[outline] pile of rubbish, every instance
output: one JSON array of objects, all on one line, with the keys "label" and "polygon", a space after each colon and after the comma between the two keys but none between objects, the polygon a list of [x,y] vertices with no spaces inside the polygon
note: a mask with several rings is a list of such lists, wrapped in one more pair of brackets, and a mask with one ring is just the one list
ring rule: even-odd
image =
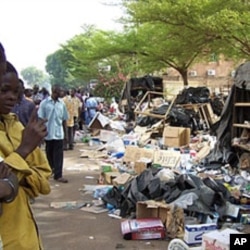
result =
[{"label": "pile of rubbish", "polygon": [[[78,132],[76,140],[89,145],[90,149],[81,154],[81,158],[92,157],[99,160],[100,173],[99,186],[93,191],[95,199],[99,200],[98,206],[106,209],[110,216],[131,220],[155,218],[160,218],[166,231],[166,237],[185,239],[186,244],[201,243],[201,239],[193,242],[189,237],[189,226],[194,225],[203,225],[201,235],[205,232],[204,227],[214,229],[229,227],[236,232],[242,231],[246,232],[250,221],[250,156],[249,151],[236,149],[232,141],[232,116],[229,112],[232,108],[234,88],[240,87],[235,84],[222,109],[215,112],[209,98],[210,94],[206,88],[186,89],[172,102],[167,102],[158,97],[153,98],[150,103],[139,103],[137,118],[134,122],[116,119],[111,119],[98,112],[89,125],[89,134]],[[139,239],[140,235],[134,235],[130,232],[129,236],[123,231],[128,225],[122,224],[122,230],[124,237]],[[246,146],[249,142],[248,136],[246,140]]]}]

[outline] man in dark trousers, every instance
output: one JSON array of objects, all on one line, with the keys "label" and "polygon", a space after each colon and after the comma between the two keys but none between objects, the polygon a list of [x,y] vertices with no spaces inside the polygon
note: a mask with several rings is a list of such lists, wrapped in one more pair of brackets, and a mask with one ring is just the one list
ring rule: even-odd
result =
[{"label": "man in dark trousers", "polygon": [[66,122],[68,119],[68,115],[65,103],[63,101],[60,97],[61,89],[61,85],[54,85],[52,88],[52,95],[42,101],[39,106],[38,113],[39,118],[47,119],[47,128],[48,134],[45,138],[45,150],[47,157],[49,163],[54,174],[54,180],[62,183],[66,183],[69,181],[63,177],[63,155],[64,153],[63,148],[63,144],[64,140],[67,135],[66,130]]}]

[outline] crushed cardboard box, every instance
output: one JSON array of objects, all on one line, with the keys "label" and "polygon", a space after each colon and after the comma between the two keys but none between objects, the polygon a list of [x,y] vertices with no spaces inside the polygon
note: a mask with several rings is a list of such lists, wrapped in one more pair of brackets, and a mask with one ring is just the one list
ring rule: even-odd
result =
[{"label": "crushed cardboard box", "polygon": [[133,178],[130,174],[126,173],[123,173],[113,179],[113,184],[117,186],[124,185],[128,182]]}]

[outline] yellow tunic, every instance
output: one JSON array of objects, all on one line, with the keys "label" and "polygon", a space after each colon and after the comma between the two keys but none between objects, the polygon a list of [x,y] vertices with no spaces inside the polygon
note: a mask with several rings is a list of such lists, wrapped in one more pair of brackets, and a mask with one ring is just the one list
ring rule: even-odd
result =
[{"label": "yellow tunic", "polygon": [[30,206],[29,197],[36,197],[40,194],[46,194],[50,193],[50,185],[48,179],[51,175],[51,170],[45,155],[43,151],[40,150],[40,148],[36,148],[25,160],[16,153],[14,152],[20,143],[22,134],[23,127],[21,123],[17,121],[16,115],[11,114],[2,116],[3,121],[0,121],[0,156],[4,159],[5,163],[13,168],[13,172],[17,175],[19,182],[23,183],[24,178],[27,184],[24,186],[20,184],[17,196],[13,202],[9,203],[3,203],[2,206],[3,213],[0,217],[0,233],[3,243],[3,250],[38,250],[42,248],[37,229],[36,223]]},{"label": "yellow tunic", "polygon": [[64,97],[63,100],[66,106],[67,112],[68,110],[69,119],[67,121],[67,127],[73,127],[74,125],[74,117],[78,117],[79,115],[79,110],[81,107],[81,101],[76,97],[72,97],[69,95],[68,95]]}]

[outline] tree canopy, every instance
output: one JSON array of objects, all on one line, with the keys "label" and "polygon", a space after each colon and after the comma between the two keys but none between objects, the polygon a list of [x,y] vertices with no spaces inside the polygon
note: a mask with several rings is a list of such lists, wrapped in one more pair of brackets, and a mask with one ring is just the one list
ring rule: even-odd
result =
[{"label": "tree canopy", "polygon": [[44,86],[48,84],[49,80],[49,77],[41,70],[40,70],[33,66],[32,66],[24,69],[20,72],[23,78],[27,83],[28,85],[33,86],[36,84],[40,86]]},{"label": "tree canopy", "polygon": [[[107,31],[99,30],[92,26],[84,26],[82,33],[75,36],[62,46],[61,50],[47,58],[49,73],[60,80],[60,76],[65,79],[69,76],[86,82],[90,79],[94,78],[104,85],[105,89],[117,86],[111,81],[121,82],[117,75],[121,76],[124,82],[131,76],[150,74],[171,67],[177,70],[182,77],[184,85],[188,85],[188,71],[191,65],[200,61],[208,61],[212,53],[218,56],[222,54],[228,59],[249,59],[250,55],[250,1],[242,0],[131,0],[121,0],[115,2],[121,4],[125,10],[123,31]],[[103,71],[103,66],[109,66],[111,70]]]}]

